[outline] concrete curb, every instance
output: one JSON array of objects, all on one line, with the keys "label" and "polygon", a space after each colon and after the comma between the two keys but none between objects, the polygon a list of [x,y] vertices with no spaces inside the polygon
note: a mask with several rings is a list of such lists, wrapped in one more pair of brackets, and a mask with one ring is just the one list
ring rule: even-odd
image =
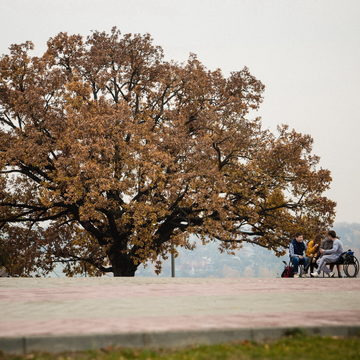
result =
[{"label": "concrete curb", "polygon": [[217,329],[201,331],[175,331],[167,332],[107,334],[71,335],[55,336],[4,337],[0,337],[0,350],[5,353],[14,354],[25,354],[33,352],[44,352],[55,353],[69,351],[77,351],[103,348],[108,347],[147,348],[167,348],[172,347],[176,348],[194,345],[208,345],[236,341],[262,341],[278,339],[282,337],[301,333],[312,336],[316,335],[321,336],[339,336],[343,337],[360,336],[360,325],[358,326],[335,326],[313,327],[286,327],[264,328]]}]

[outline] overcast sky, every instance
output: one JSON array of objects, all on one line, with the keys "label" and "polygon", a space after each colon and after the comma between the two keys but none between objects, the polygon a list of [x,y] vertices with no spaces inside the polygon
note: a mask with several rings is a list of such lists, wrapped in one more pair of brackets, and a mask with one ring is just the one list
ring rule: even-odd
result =
[{"label": "overcast sky", "polygon": [[155,43],[163,47],[167,59],[182,61],[186,60],[190,52],[196,53],[201,61],[210,69],[221,68],[225,74],[248,67],[255,76],[266,85],[265,99],[259,112],[265,127],[274,130],[277,124],[285,123],[301,132],[311,134],[314,139],[314,153],[321,157],[320,166],[331,170],[333,178],[332,188],[327,195],[338,203],[336,221],[360,222],[360,143],[358,139],[360,130],[360,0],[133,0],[0,0],[0,54],[7,53],[9,44],[32,40],[35,44],[37,53],[44,51],[47,39],[62,31],[87,35],[93,30],[109,31],[114,24],[123,32],[151,33]]}]

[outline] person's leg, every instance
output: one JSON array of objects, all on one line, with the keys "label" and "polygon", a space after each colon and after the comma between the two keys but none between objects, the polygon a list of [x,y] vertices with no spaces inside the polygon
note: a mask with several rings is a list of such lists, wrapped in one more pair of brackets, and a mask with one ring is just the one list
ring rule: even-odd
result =
[{"label": "person's leg", "polygon": [[337,267],[338,277],[341,278],[342,276],[342,271],[341,273],[342,265],[336,265]]},{"label": "person's leg", "polygon": [[320,274],[320,266],[322,266],[322,257],[321,257],[317,260],[316,264],[317,262],[317,273]]},{"label": "person's leg", "polygon": [[[342,266],[337,264],[336,266],[338,274],[338,277],[342,277],[340,267],[340,266]],[[334,263],[330,263],[330,271],[333,272],[334,272],[335,263],[334,265]]]},{"label": "person's leg", "polygon": [[320,256],[317,256],[314,260],[313,264],[314,263],[313,267],[314,265],[314,269],[315,267],[317,270],[318,267],[318,263],[317,262],[320,258]]},{"label": "person's leg", "polygon": [[[327,267],[326,265],[328,260],[326,256],[327,255],[323,255],[317,262],[318,266],[317,272],[317,276],[323,271],[328,274],[330,271]],[[312,274],[316,275],[315,273]]]},{"label": "person's leg", "polygon": [[305,276],[307,272],[308,268],[307,265],[308,267],[308,262],[306,257],[302,257],[304,258],[299,259],[299,265],[303,265],[303,269],[299,268],[299,275],[301,276]]},{"label": "person's leg", "polygon": [[[330,255],[325,255],[321,258],[324,259],[324,262],[321,269],[319,265],[319,267],[318,272],[320,273],[322,271],[328,275],[329,275],[331,272],[333,277],[334,276],[333,273],[334,263],[336,259],[334,259],[334,257]],[[327,265],[327,263],[330,267],[330,270]]]},{"label": "person's leg", "polygon": [[312,260],[312,258],[306,257],[304,257],[304,269],[305,275],[308,271],[309,267]]},{"label": "person's leg", "polygon": [[292,263],[294,268],[294,274],[297,274],[298,272],[299,258],[297,257],[292,257],[291,260]]},{"label": "person's leg", "polygon": [[317,267],[316,263],[317,259],[318,258],[313,257],[311,258],[310,259],[310,273],[313,273],[316,266]]}]

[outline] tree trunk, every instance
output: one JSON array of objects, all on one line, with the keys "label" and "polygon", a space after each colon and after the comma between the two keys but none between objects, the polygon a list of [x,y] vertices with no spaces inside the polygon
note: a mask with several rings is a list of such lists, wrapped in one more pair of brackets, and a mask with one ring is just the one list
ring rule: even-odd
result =
[{"label": "tree trunk", "polygon": [[128,254],[125,254],[115,250],[116,249],[112,249],[113,251],[110,250],[109,255],[108,254],[113,270],[114,277],[134,277],[137,269],[138,265],[136,265]]}]

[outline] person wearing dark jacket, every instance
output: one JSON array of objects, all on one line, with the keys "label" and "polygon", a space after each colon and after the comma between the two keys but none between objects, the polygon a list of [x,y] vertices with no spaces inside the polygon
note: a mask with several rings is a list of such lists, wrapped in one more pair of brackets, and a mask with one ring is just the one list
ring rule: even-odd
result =
[{"label": "person wearing dark jacket", "polygon": [[306,246],[304,242],[303,236],[300,232],[295,235],[295,238],[291,240],[289,247],[290,259],[294,267],[294,277],[299,277],[298,272],[298,267],[300,264],[304,265],[304,268],[307,269],[309,264],[309,260],[306,256],[305,254],[306,250]]}]

